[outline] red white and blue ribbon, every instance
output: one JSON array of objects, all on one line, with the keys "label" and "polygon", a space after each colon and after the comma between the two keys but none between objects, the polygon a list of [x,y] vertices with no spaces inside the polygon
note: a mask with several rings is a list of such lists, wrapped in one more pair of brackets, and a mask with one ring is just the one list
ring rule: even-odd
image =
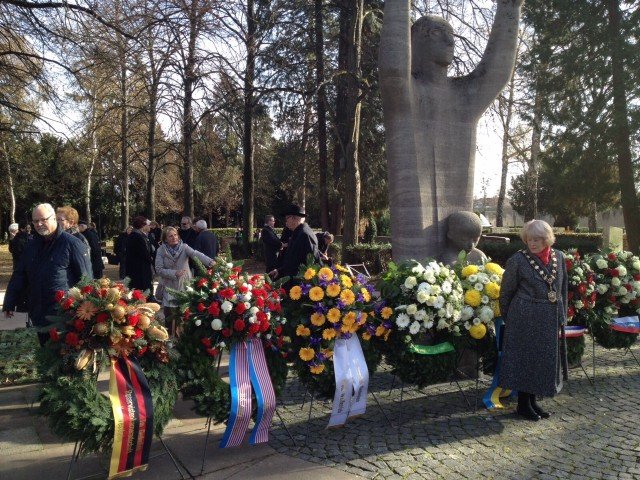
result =
[{"label": "red white and blue ribbon", "polygon": [[496,334],[495,338],[498,349],[497,361],[491,386],[487,391],[483,397],[483,403],[488,410],[505,408],[504,407],[499,399],[511,396],[512,391],[499,386],[500,374],[500,368],[502,357],[502,351],[500,348],[500,336],[503,332],[504,322],[502,317],[497,317],[494,321]]},{"label": "red white and blue ribbon", "polygon": [[581,326],[565,326],[564,329],[565,332],[564,335],[565,338],[577,338],[581,337],[585,334],[586,328]]},{"label": "red white and blue ribbon", "polygon": [[240,342],[232,344],[229,365],[229,371],[231,394],[231,409],[227,427],[220,443],[220,448],[233,447],[241,445],[250,422],[252,413],[252,384],[255,393],[257,405],[257,413],[256,422],[249,439],[250,444],[268,442],[268,433],[275,410],[276,404],[275,394],[266,362],[262,341],[258,339],[252,339],[248,342]]},{"label": "red white and blue ribbon", "polygon": [[114,416],[114,439],[108,479],[130,476],[133,472],[146,470],[148,462],[153,433],[153,408],[151,392],[147,381],[140,366],[135,358],[120,357],[111,359],[111,366],[109,390],[109,395]]},{"label": "red white and blue ribbon", "polygon": [[640,324],[638,316],[631,316],[629,317],[621,317],[613,319],[613,323],[610,325],[610,329],[616,331],[623,333],[627,333],[636,334],[640,333]]}]

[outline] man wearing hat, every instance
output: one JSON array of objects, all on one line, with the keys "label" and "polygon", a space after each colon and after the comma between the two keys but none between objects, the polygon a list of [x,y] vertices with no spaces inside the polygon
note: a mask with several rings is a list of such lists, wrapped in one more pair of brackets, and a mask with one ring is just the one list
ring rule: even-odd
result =
[{"label": "man wearing hat", "polygon": [[305,220],[306,214],[304,209],[296,205],[291,205],[285,212],[286,226],[292,233],[286,250],[283,255],[279,260],[278,267],[268,273],[274,279],[288,276],[292,277],[297,275],[299,270],[300,266],[306,264],[308,255],[311,253],[316,262],[319,262],[319,256],[318,245],[316,236]]}]

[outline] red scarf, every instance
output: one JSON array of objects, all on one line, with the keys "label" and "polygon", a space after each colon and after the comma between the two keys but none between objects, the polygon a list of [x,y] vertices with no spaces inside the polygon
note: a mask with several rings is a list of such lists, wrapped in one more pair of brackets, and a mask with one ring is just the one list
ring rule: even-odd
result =
[{"label": "red scarf", "polygon": [[548,265],[550,261],[551,246],[548,246],[539,253],[534,253],[543,263],[544,265]]}]

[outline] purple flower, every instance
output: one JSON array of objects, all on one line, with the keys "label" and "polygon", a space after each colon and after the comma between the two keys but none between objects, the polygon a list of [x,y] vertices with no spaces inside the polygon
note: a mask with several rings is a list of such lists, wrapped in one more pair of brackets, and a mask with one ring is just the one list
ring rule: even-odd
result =
[{"label": "purple flower", "polygon": [[346,304],[340,300],[338,300],[336,304],[336,307],[341,310],[345,308]]},{"label": "purple flower", "polygon": [[362,303],[364,302],[364,296],[360,293],[359,292],[356,296],[356,301]]},{"label": "purple flower", "polygon": [[310,344],[315,347],[316,346],[320,345],[320,344],[322,340],[320,337],[316,337],[312,336],[310,338]]},{"label": "purple flower", "polygon": [[306,296],[312,287],[312,285],[310,284],[302,284],[301,286],[302,294]]},{"label": "purple flower", "polygon": [[316,354],[316,358],[318,362],[322,363],[326,360],[326,356],[325,354],[321,352],[317,352]]},{"label": "purple flower", "polygon": [[317,302],[313,307],[315,313],[327,314],[328,308],[323,304],[321,302]]}]

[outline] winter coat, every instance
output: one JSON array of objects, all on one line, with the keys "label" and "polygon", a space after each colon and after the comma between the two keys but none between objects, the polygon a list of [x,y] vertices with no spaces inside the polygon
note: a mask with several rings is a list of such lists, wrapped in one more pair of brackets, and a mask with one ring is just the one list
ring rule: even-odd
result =
[{"label": "winter coat", "polygon": [[28,234],[24,231],[19,231],[9,243],[9,250],[12,256],[13,262],[13,271],[16,267],[29,239]]},{"label": "winter coat", "polygon": [[535,265],[520,251],[513,255],[507,262],[501,286],[500,297],[500,309],[505,323],[502,368],[500,374],[500,385],[505,388],[547,397],[551,397],[562,389],[562,381],[567,379],[568,366],[566,352],[566,341],[563,335],[567,309],[568,278],[564,256],[560,251],[554,249],[557,260],[557,275],[553,285],[558,300],[554,303],[548,299],[549,286],[535,269],[536,265],[549,275],[551,268],[551,263],[546,267],[535,254],[528,253]]},{"label": "winter coat", "polygon": [[82,233],[89,244],[93,275],[95,279],[101,278],[104,270],[104,264],[102,258],[102,250],[99,238],[96,231],[88,228]]},{"label": "winter coat", "polygon": [[143,233],[138,230],[133,230],[127,237],[125,264],[126,272],[126,276],[130,278],[129,288],[151,292],[153,275],[152,268],[152,252],[150,243],[147,237]]},{"label": "winter coat", "polygon": [[[188,267],[188,262],[190,258],[198,258],[205,266],[209,266],[213,261],[213,259],[194,249],[183,242],[175,255],[171,254],[164,243],[159,248],[156,255],[155,265],[156,271],[159,276],[159,283],[158,288],[164,287],[164,291],[161,303],[163,307],[175,307],[174,296],[167,290],[170,289],[180,291],[184,290],[191,280],[192,276],[191,271]],[[176,277],[176,272],[180,270],[185,270],[185,273],[179,278]]]},{"label": "winter coat", "polygon": [[282,246],[282,243],[273,229],[268,225],[265,224],[261,232],[261,240],[264,246],[265,264],[267,273],[271,271],[277,267],[278,258],[277,256]]},{"label": "winter coat", "polygon": [[4,300],[3,311],[14,311],[22,295],[26,290],[28,299],[27,306],[30,318],[35,326],[45,326],[50,323],[45,316],[56,315],[56,292],[60,290],[67,291],[84,277],[91,280],[92,273],[88,250],[82,242],[73,236],[64,232],[60,226],[53,235],[53,240],[46,241],[41,235],[35,235],[34,239],[28,242],[19,261],[16,269],[13,273],[9,282]]},{"label": "winter coat", "polygon": [[218,254],[218,240],[216,235],[212,232],[208,230],[203,230],[198,234],[194,243],[193,248],[198,251],[211,258],[216,258]]},{"label": "winter coat", "polygon": [[289,240],[287,248],[279,263],[278,270],[278,279],[287,276],[293,277],[297,275],[299,270],[300,266],[306,264],[308,255],[311,254],[317,263],[319,263],[319,256],[317,239],[314,233],[307,223],[302,223],[293,231]]}]

